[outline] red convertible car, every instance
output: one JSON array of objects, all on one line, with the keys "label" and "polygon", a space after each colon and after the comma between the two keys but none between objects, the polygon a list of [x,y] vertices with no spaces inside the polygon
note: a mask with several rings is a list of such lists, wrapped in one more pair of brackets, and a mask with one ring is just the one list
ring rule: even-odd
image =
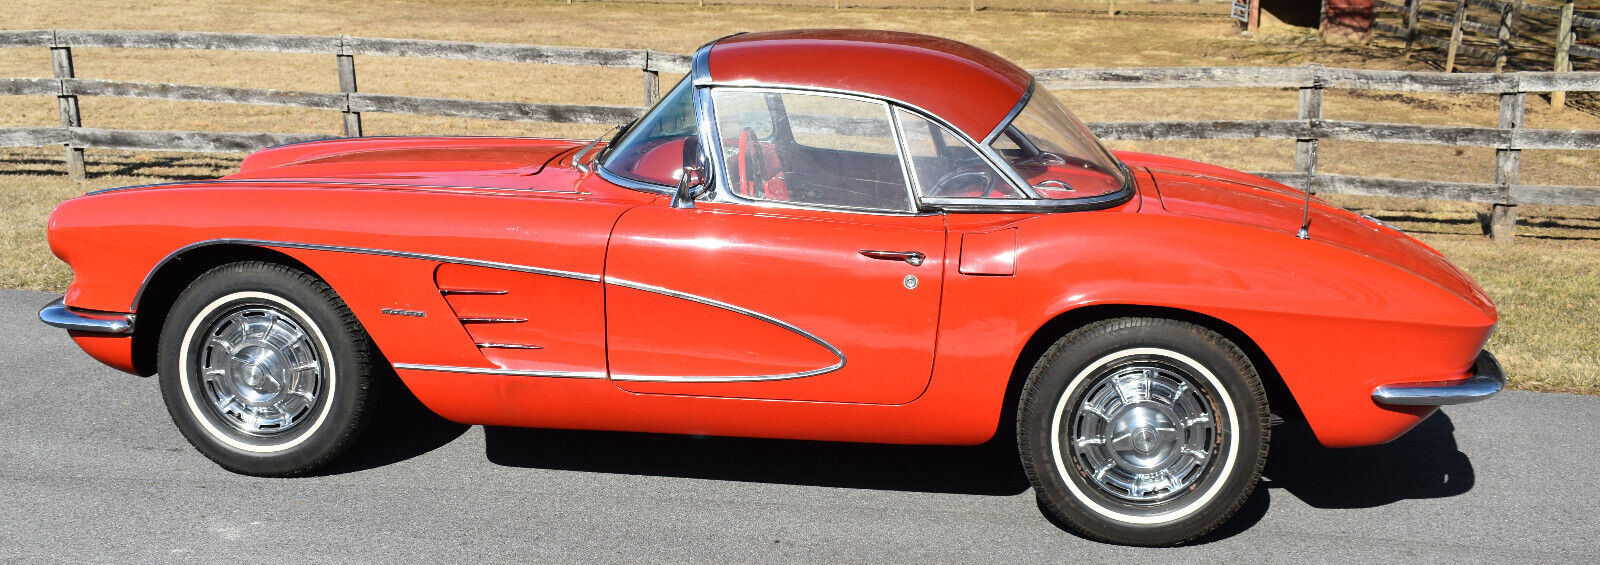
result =
[{"label": "red convertible car", "polygon": [[905,33],[808,30],[735,35],[699,48],[689,74],[641,118],[598,140],[409,137],[330,140],[269,148],[245,158],[238,173],[218,180],[110,189],[67,201],[49,219],[49,244],[76,274],[67,294],[39,314],[95,358],[122,371],[158,377],[173,422],[199,451],[228,469],[254,475],[294,475],[324,466],[353,443],[372,409],[368,387],[392,374],[438,415],[469,424],[888,443],[969,445],[1012,436],[1043,508],[1082,536],[1128,544],[1163,545],[1193,540],[1230,517],[1256,485],[1267,453],[1270,415],[1304,420],[1325,446],[1367,446],[1393,440],[1443,405],[1485,399],[1503,387],[1502,370],[1483,347],[1497,320],[1496,308],[1476,283],[1427,246],[1395,230],[1260,177],[1181,159],[1107,150],[1026,71],[992,54],[958,42]]}]

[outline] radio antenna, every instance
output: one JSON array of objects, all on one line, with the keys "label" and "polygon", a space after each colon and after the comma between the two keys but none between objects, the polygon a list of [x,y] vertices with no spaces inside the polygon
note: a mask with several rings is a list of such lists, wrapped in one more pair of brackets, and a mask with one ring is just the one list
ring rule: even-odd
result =
[{"label": "radio antenna", "polygon": [[[1296,235],[1301,239],[1309,239],[1309,232],[1308,230],[1310,222],[1309,212],[1311,205],[1311,197],[1315,194],[1314,190],[1310,188],[1304,190],[1305,194],[1302,224]],[[1306,182],[1309,186],[1309,177]]]}]

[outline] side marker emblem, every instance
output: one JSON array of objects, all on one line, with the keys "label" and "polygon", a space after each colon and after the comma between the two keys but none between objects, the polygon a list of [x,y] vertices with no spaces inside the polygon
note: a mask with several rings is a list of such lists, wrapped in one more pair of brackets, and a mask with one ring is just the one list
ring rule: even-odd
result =
[{"label": "side marker emblem", "polygon": [[393,308],[383,308],[380,313],[391,315],[413,317],[425,317],[425,313],[421,311],[409,310]]}]

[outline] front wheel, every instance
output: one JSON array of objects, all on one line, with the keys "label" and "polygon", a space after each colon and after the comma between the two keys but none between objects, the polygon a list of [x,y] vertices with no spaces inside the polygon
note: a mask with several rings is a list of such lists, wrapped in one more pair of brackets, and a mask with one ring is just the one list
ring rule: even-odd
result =
[{"label": "front wheel", "polygon": [[1268,446],[1267,399],[1255,369],[1239,348],[1215,332],[1187,323],[1167,319],[1125,318],[1095,323],[1072,332],[1054,344],[1036,364],[1027,381],[1019,408],[1017,437],[1023,464],[1043,507],[1069,529],[1085,537],[1120,544],[1150,546],[1174,545],[1195,539],[1226,521],[1244,502],[1258,481]]},{"label": "front wheel", "polygon": [[162,393],[170,415],[182,434],[203,454],[231,471],[252,475],[275,476],[302,474],[322,467],[350,447],[366,422],[373,347],[354,316],[328,285],[303,272],[273,263],[248,262],[221,266],[200,276],[178,297],[168,315],[159,342],[158,370]]}]

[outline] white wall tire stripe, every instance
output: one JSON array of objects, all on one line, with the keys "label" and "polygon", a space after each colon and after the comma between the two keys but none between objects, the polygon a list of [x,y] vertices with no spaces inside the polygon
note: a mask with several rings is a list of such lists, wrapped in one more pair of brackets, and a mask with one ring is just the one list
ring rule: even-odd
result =
[{"label": "white wall tire stripe", "polygon": [[[232,293],[213,300],[195,316],[186,329],[180,346],[178,364],[178,378],[186,405],[199,424],[211,437],[232,448],[256,454],[271,454],[291,449],[314,436],[324,423],[331,412],[337,384],[336,363],[327,340],[320,327],[300,308],[276,295],[254,291]],[[283,307],[299,318],[315,339],[322,355],[327,386],[326,393],[318,401],[321,406],[320,413],[308,428],[290,440],[279,444],[255,445],[239,441],[216,427],[202,407],[197,404],[190,377],[192,355],[191,346],[201,323],[214,311],[226,304],[245,299],[258,299]]]},{"label": "white wall tire stripe", "polygon": [[[1106,518],[1132,524],[1149,525],[1169,523],[1186,517],[1205,507],[1224,487],[1237,459],[1240,442],[1239,417],[1232,400],[1222,382],[1208,369],[1188,356],[1166,349],[1145,347],[1120,350],[1104,356],[1090,364],[1076,375],[1063,391],[1057,403],[1049,429],[1052,455],[1058,473],[1074,497],[1088,508]],[[1215,482],[1196,499],[1180,508],[1164,513],[1145,516],[1129,514],[1108,508],[1084,493],[1069,474],[1072,468],[1067,465],[1062,455],[1061,426],[1068,400],[1088,376],[1107,364],[1121,359],[1140,355],[1164,357],[1183,364],[1210,383],[1220,399],[1229,422],[1224,463]]]}]

